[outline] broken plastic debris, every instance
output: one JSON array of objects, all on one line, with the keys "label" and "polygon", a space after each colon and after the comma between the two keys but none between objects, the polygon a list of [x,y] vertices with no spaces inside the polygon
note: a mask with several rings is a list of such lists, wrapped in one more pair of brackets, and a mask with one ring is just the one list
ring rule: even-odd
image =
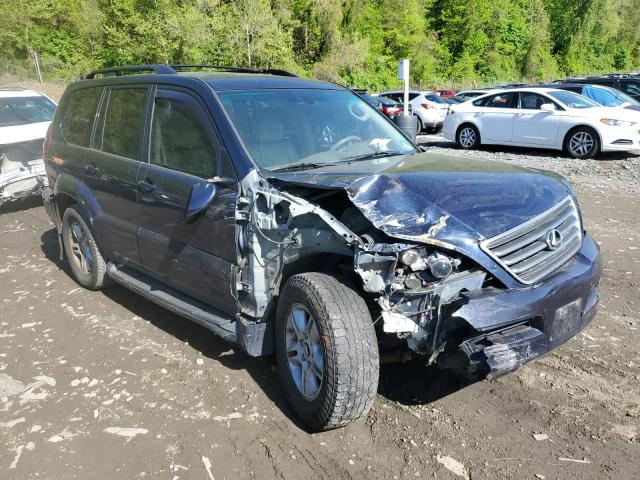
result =
[{"label": "broken plastic debris", "polygon": [[443,456],[437,455],[436,460],[441,464],[448,470],[454,474],[467,480],[471,480],[469,474],[467,470],[463,464],[449,456]]}]

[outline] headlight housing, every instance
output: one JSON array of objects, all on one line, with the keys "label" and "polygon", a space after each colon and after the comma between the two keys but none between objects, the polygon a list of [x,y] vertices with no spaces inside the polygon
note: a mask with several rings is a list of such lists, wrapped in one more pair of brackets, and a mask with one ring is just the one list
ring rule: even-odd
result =
[{"label": "headlight housing", "polygon": [[612,126],[631,127],[635,126],[637,124],[634,122],[626,121],[622,120],[607,118],[603,118],[599,120],[601,121],[600,122],[606,125]]}]

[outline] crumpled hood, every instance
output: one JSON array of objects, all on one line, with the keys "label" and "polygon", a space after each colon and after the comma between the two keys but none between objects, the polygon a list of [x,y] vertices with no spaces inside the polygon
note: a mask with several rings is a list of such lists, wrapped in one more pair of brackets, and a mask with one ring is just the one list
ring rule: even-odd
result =
[{"label": "crumpled hood", "polygon": [[22,125],[9,126],[5,127],[0,127],[0,145],[4,145],[39,139],[44,139],[45,136],[50,123],[49,121],[45,122],[41,122]]},{"label": "crumpled hood", "polygon": [[428,152],[419,154],[339,165],[301,172],[283,173],[270,173],[268,177],[286,183],[323,188],[343,188],[355,206],[380,230],[392,237],[428,243],[455,245],[462,248],[468,242],[476,243],[479,239],[492,237],[519,225],[543,212],[571,194],[570,185],[561,177],[553,173],[518,167],[500,162],[477,160]]}]

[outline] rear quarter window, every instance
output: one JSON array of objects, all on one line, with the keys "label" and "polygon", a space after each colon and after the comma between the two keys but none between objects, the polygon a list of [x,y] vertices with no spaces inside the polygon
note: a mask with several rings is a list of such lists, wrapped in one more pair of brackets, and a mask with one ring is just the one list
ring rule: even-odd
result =
[{"label": "rear quarter window", "polygon": [[632,96],[636,97],[640,96],[640,82],[621,82],[620,89],[624,92]]},{"label": "rear quarter window", "polygon": [[65,140],[69,143],[86,147],[90,145],[92,129],[98,105],[103,88],[86,88],[72,91],[67,98],[62,116],[61,125],[61,130]]}]

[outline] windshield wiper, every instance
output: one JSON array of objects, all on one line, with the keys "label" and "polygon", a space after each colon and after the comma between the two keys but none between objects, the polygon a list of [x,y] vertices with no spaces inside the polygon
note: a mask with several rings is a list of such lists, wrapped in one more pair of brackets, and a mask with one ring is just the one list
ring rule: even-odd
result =
[{"label": "windshield wiper", "polygon": [[269,169],[273,172],[280,172],[297,171],[301,170],[321,168],[333,164],[331,163],[307,162],[289,165],[273,169]]},{"label": "windshield wiper", "polygon": [[380,152],[374,152],[367,154],[343,158],[342,161],[360,161],[381,158],[394,156],[405,155],[410,155],[414,153],[409,152],[393,151],[382,151]]}]

